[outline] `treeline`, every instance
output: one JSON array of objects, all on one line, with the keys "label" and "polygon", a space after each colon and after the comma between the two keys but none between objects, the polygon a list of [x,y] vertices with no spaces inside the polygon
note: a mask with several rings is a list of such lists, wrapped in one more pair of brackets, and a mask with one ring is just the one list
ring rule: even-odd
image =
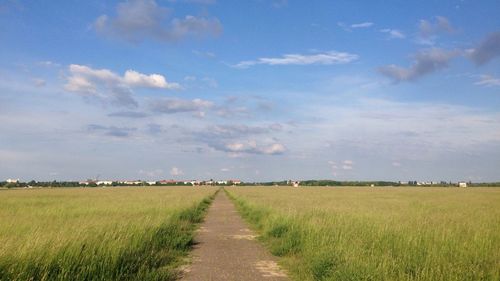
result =
[{"label": "treeline", "polygon": [[[111,186],[115,187],[120,186],[193,186],[192,182],[173,182],[163,183],[157,182],[154,184],[150,184],[146,182],[142,182],[134,184],[119,182],[113,182],[109,185],[90,183],[87,184],[73,181],[46,181],[48,182],[36,181],[11,183],[5,182],[0,182],[0,187],[5,188],[25,188],[36,187],[40,188],[47,187],[65,187],[69,188],[74,187],[96,187]],[[458,183],[444,182],[428,184],[415,181],[403,182],[405,183],[389,181],[345,181],[323,180],[307,180],[300,182],[300,186],[330,186],[334,187],[345,186],[359,186],[364,187],[374,186],[378,187],[385,186],[422,186],[445,187],[456,187]],[[271,181],[269,182],[241,182],[238,186],[292,186],[292,181]],[[484,183],[476,183],[468,182],[467,187],[500,187],[500,182]],[[195,184],[196,185],[232,186],[234,183],[230,181],[226,183],[218,183],[210,181],[206,182],[202,181]]]}]

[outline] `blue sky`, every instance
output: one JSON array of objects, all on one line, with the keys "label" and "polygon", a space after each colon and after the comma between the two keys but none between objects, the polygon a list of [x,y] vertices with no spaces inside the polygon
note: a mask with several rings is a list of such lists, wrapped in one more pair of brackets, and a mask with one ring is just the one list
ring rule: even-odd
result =
[{"label": "blue sky", "polygon": [[205,0],[58,1],[0,0],[0,178],[20,178],[24,180],[78,180],[98,176],[109,179],[183,179],[236,178],[248,181],[260,181],[286,179],[500,181],[500,45],[500,3],[496,1],[332,1],[255,0],[239,1]]}]

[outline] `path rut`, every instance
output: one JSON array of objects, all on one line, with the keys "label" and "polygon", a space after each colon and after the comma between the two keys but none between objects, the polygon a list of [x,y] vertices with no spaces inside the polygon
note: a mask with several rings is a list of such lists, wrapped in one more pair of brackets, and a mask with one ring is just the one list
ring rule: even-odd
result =
[{"label": "path rut", "polygon": [[186,281],[231,280],[247,281],[254,280],[288,280],[286,273],[277,265],[275,257],[268,253],[266,249],[255,240],[256,234],[248,228],[236,210],[233,204],[224,192],[219,192],[207,213],[205,221],[200,228],[195,239],[196,244],[192,253],[192,264],[186,268],[182,280]]}]

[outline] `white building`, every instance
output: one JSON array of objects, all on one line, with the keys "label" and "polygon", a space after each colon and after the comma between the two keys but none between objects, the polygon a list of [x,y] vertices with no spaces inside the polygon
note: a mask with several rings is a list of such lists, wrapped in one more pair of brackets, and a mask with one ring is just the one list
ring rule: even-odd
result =
[{"label": "white building", "polygon": [[104,180],[102,181],[97,181],[96,184],[99,185],[112,185],[113,181],[108,181]]},{"label": "white building", "polygon": [[9,183],[19,183],[20,180],[18,179],[7,179],[6,182]]},{"label": "white building", "polygon": [[458,187],[467,187],[467,183],[465,182],[459,182],[458,185]]}]

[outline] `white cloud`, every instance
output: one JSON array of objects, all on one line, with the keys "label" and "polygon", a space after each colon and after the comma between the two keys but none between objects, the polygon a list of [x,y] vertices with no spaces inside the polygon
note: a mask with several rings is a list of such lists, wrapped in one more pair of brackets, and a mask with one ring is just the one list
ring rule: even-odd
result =
[{"label": "white cloud", "polygon": [[500,86],[500,78],[494,77],[490,75],[481,75],[480,78],[480,80],[474,83],[475,85],[486,86]]},{"label": "white cloud", "polygon": [[167,83],[165,77],[159,74],[153,74],[147,75],[131,70],[127,70],[123,78],[123,82],[128,85],[132,87],[147,87],[152,88],[175,89],[179,89],[182,87],[177,83]]},{"label": "white cloud", "polygon": [[45,61],[39,61],[37,64],[41,66],[48,67],[60,67],[61,65],[52,61],[47,60]]},{"label": "white cloud", "polygon": [[322,65],[345,64],[356,60],[360,57],[355,54],[346,53],[346,52],[329,51],[329,52],[313,54],[309,55],[297,54],[286,54],[281,57],[273,58],[259,58],[256,60],[247,61],[243,61],[235,65],[235,67],[242,68],[247,68],[251,66],[262,64],[269,65]]},{"label": "white cloud", "polygon": [[381,29],[380,32],[385,33],[387,33],[389,35],[389,39],[404,39],[406,37],[404,33],[396,29]]},{"label": "white cloud", "polygon": [[171,90],[174,89],[179,89],[182,87],[177,83],[173,83],[167,82],[164,76],[157,74],[146,75],[132,70],[127,70],[123,77],[107,69],[95,69],[83,65],[71,64],[69,67],[69,75],[66,83],[64,87],[68,92],[74,92],[86,97],[92,98],[96,98],[103,101],[125,106],[137,106],[137,102],[132,98],[132,88],[142,87],[147,88],[154,88]]},{"label": "white cloud", "polygon": [[374,23],[370,22],[362,22],[364,23],[359,23],[353,24],[352,23],[351,28],[366,28],[370,27],[374,25]]},{"label": "white cloud", "polygon": [[180,169],[176,167],[172,167],[170,171],[170,175],[176,177],[174,176],[179,176],[184,174],[184,172]]}]

